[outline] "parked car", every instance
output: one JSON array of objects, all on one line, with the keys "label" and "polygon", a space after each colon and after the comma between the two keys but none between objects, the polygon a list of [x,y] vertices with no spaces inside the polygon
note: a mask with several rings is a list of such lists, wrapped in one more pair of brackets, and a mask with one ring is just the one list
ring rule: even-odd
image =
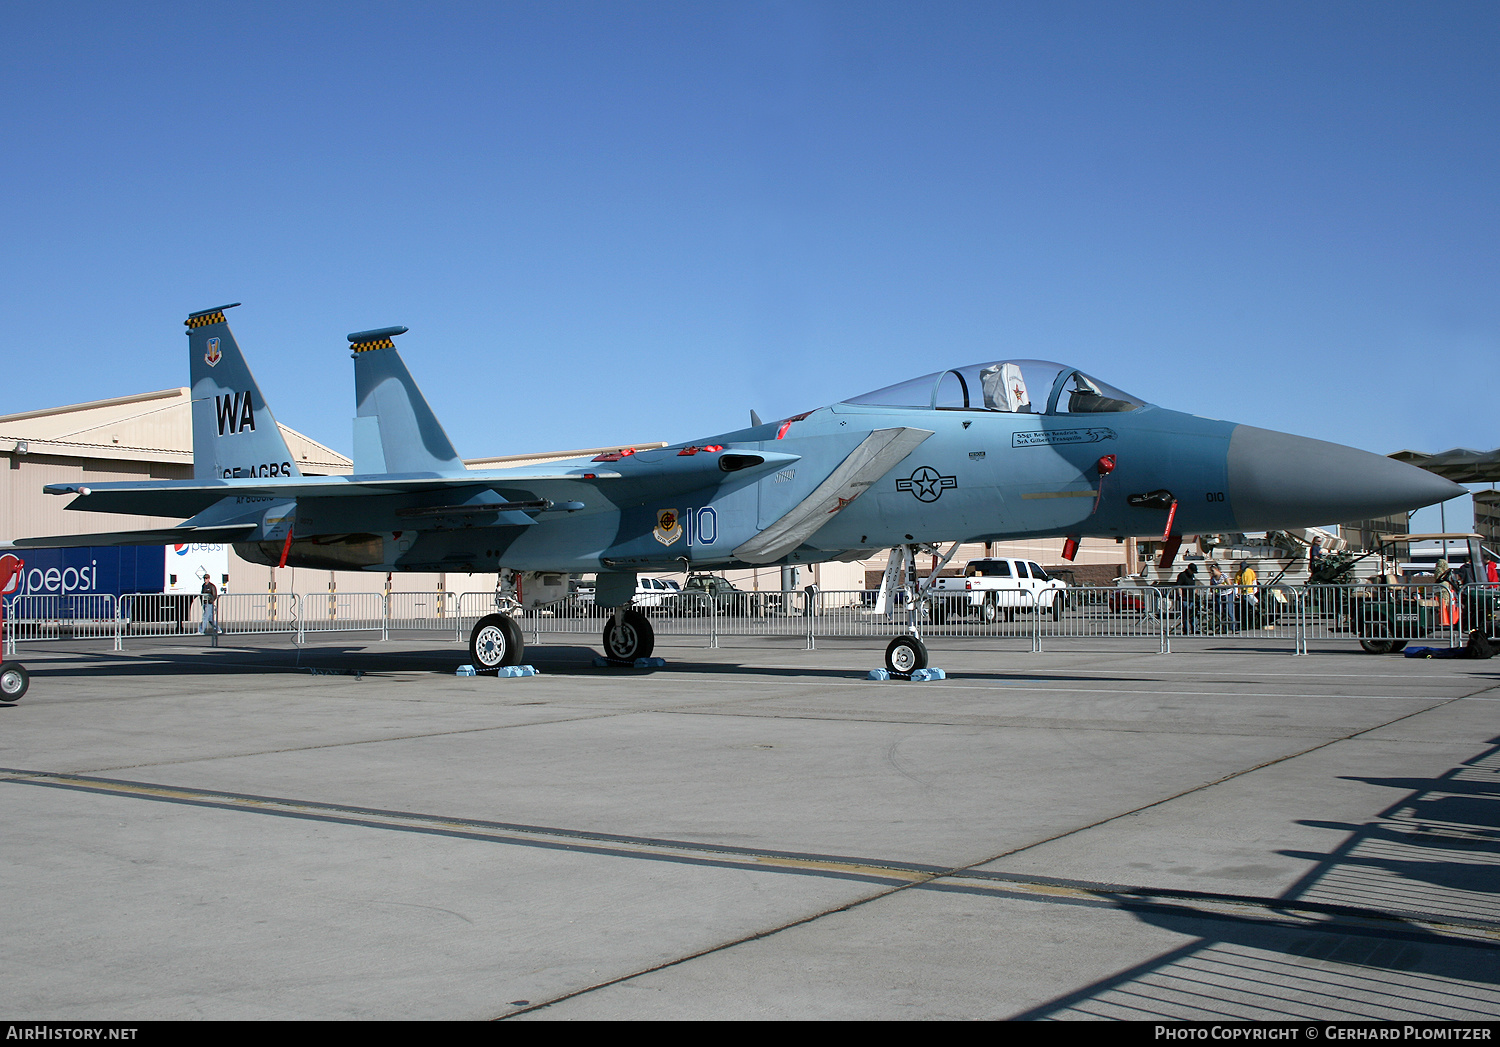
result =
[{"label": "parked car", "polygon": [[[680,594],[682,588],[675,580],[650,577],[638,577],[632,605],[637,608],[661,608],[666,601]],[[595,601],[595,586],[591,585],[581,585],[558,606],[558,614],[579,615],[604,614],[606,609],[597,607]]]},{"label": "parked car", "polygon": [[781,597],[779,593],[748,592],[740,589],[722,577],[706,574],[694,574],[689,576],[679,592],[666,598],[661,605],[665,613],[684,616],[707,615],[711,611],[722,616],[766,615],[780,609]]},{"label": "parked car", "polygon": [[665,601],[679,594],[681,590],[677,583],[653,577],[638,577],[636,594],[632,605],[639,608],[662,607]]},{"label": "parked car", "polygon": [[1131,613],[1142,614],[1147,611],[1149,600],[1154,599],[1155,594],[1135,586],[1118,586],[1109,592],[1107,601],[1109,609],[1112,613]]},{"label": "parked car", "polygon": [[1003,616],[1008,620],[1014,618],[1017,612],[1037,609],[1059,619],[1066,601],[1067,582],[1052,577],[1038,564],[1032,561],[1006,558],[982,558],[969,561],[961,578],[936,578],[931,591],[933,620],[939,623],[946,618],[972,613],[988,624]]},{"label": "parked car", "polygon": [[[1168,613],[1173,613],[1177,604],[1174,587],[1158,588],[1139,585],[1126,578],[1117,579],[1116,587],[1109,591],[1106,602],[1110,611],[1119,614],[1132,614],[1136,615],[1157,614],[1164,610]],[[1208,589],[1204,587],[1203,592],[1208,593]]]}]

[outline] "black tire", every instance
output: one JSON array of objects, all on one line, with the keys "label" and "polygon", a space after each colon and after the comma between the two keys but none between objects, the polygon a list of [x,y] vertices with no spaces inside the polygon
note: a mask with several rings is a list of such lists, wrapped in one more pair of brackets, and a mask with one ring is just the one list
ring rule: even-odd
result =
[{"label": "black tire", "polygon": [[1054,594],[1051,604],[1051,614],[1054,621],[1061,621],[1064,600],[1061,596]]},{"label": "black tire", "polygon": [[25,694],[29,687],[29,673],[19,662],[7,661],[0,664],[0,703],[17,703]]},{"label": "black tire", "polygon": [[525,649],[524,633],[519,623],[509,615],[501,615],[504,627],[507,631],[513,653],[513,660],[505,663],[509,665],[518,665],[522,663]]},{"label": "black tire", "polygon": [[603,633],[603,647],[607,657],[623,661],[632,661],[650,656],[654,648],[654,630],[645,615],[639,611],[632,609],[626,611],[618,627],[614,615],[607,620]]},{"label": "black tire", "polygon": [[886,649],[885,657],[887,668],[890,672],[907,675],[919,669],[928,668],[929,656],[924,643],[916,637],[904,636],[893,639]]},{"label": "black tire", "polygon": [[1360,639],[1360,644],[1365,653],[1378,654],[1388,654],[1396,649],[1396,641],[1386,638],[1387,629],[1381,624],[1371,623],[1368,627],[1372,637],[1368,639]]},{"label": "black tire", "polygon": [[524,649],[524,643],[520,628],[508,615],[492,614],[480,619],[472,629],[469,647],[473,666],[480,673],[492,673],[503,667],[520,664]]},{"label": "black tire", "polygon": [[980,618],[984,624],[993,624],[999,619],[999,611],[998,606],[995,600],[992,596],[986,596],[981,604],[980,613]]}]

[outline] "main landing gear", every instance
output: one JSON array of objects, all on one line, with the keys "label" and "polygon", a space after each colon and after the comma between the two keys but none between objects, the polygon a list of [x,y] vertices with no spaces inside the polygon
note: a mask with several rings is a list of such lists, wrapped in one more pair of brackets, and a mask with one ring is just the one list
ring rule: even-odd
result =
[{"label": "main landing gear", "polygon": [[649,657],[654,649],[654,631],[645,614],[632,608],[622,607],[616,609],[607,621],[603,631],[603,645],[606,657],[620,661],[633,662],[637,659]]},{"label": "main landing gear", "polygon": [[471,633],[469,646],[473,665],[480,673],[493,672],[504,667],[520,664],[524,651],[524,639],[520,628],[508,614],[489,614],[479,620]]}]

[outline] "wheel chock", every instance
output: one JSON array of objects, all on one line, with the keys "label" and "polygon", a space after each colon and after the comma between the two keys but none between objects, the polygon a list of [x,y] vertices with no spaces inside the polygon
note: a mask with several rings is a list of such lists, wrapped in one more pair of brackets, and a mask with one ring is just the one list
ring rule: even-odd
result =
[{"label": "wheel chock", "polygon": [[914,682],[925,682],[935,680],[942,680],[946,678],[946,672],[940,668],[930,668],[918,669],[908,673],[892,671],[881,668],[870,670],[866,679],[874,681],[899,680]]},{"label": "wheel chock", "polygon": [[[484,671],[483,675],[492,675],[498,677],[518,677],[539,675],[538,671],[531,665],[504,666],[493,670]],[[482,674],[474,666],[465,664],[457,668],[454,676],[463,677],[472,677]]]}]

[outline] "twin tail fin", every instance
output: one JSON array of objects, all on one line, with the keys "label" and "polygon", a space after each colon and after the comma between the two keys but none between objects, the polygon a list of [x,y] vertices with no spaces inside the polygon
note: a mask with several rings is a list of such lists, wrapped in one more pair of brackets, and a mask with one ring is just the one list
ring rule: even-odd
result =
[{"label": "twin tail fin", "polygon": [[225,312],[239,303],[191,313],[185,322],[189,339],[194,467],[194,479],[253,477],[297,477],[301,473],[225,319]]}]

